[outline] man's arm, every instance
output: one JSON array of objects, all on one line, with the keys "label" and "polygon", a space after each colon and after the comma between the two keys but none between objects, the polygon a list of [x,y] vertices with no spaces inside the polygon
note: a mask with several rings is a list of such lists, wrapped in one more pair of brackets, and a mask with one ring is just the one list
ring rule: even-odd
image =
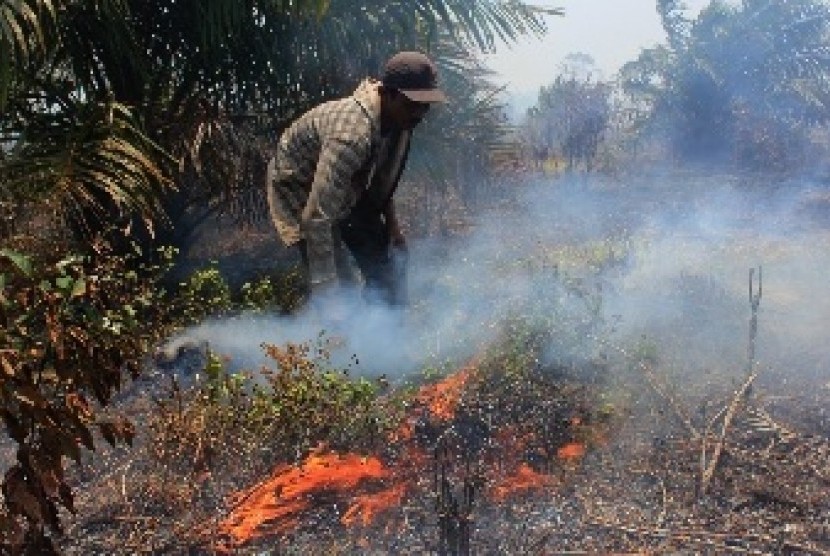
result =
[{"label": "man's arm", "polygon": [[355,202],[356,194],[351,185],[352,178],[362,165],[364,149],[359,143],[336,137],[324,141],[307,202],[301,217],[301,229],[306,240],[309,262],[309,269],[312,291],[337,285],[337,275],[335,262],[333,226],[347,214]]}]

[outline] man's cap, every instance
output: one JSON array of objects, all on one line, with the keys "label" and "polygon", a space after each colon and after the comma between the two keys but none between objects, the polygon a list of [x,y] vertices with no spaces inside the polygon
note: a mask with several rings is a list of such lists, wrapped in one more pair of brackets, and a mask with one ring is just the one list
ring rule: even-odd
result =
[{"label": "man's cap", "polygon": [[398,90],[411,100],[417,102],[428,103],[447,102],[446,96],[438,87],[438,78],[436,66],[427,56],[420,52],[414,51],[402,51],[391,57],[385,65],[381,79],[383,85]]}]

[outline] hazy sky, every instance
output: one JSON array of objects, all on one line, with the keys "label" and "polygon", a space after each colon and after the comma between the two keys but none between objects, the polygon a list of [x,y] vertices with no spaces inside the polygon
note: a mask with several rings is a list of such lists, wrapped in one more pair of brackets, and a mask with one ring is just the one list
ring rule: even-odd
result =
[{"label": "hazy sky", "polygon": [[[498,73],[500,82],[507,83],[509,96],[521,97],[538,92],[539,87],[551,83],[564,57],[571,53],[582,52],[591,55],[599,68],[610,78],[624,63],[635,58],[641,49],[663,42],[665,38],[656,9],[656,0],[548,0],[534,3],[538,5],[565,8],[565,17],[548,17],[548,34],[542,39],[526,39],[512,47],[500,46],[495,55],[489,56],[489,65]],[[708,4],[709,0],[684,0],[691,16],[696,15],[702,7]]]}]

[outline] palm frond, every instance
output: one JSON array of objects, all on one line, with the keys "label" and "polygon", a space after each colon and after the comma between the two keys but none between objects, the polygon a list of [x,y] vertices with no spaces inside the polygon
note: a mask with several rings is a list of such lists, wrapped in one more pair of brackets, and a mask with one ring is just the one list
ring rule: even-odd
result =
[{"label": "palm frond", "polygon": [[119,215],[123,217],[135,215],[152,230],[153,222],[163,217],[159,200],[161,192],[172,185],[158,161],[166,159],[163,150],[149,139],[138,127],[130,110],[116,102],[103,103],[75,101],[68,103],[69,110],[39,113],[30,117],[30,124],[14,143],[5,159],[0,162],[0,182],[4,186],[0,194],[10,198],[45,202],[79,222],[86,224],[88,219],[104,219]]},{"label": "palm frond", "polygon": [[19,73],[38,57],[42,57],[50,47],[56,18],[56,6],[52,0],[0,0],[0,112],[5,110],[11,89],[19,78]]},{"label": "palm frond", "polygon": [[[500,126],[492,94],[462,84],[463,73],[472,69],[447,50],[488,49],[526,33],[543,34],[547,15],[562,13],[556,9],[536,7],[518,0],[217,0],[0,0],[0,77],[15,71],[40,48],[49,55],[17,95],[3,78],[0,97],[10,108],[0,118],[0,129],[6,150],[0,166],[0,193],[43,199],[53,197],[83,213],[135,212],[145,218],[184,199],[214,206],[243,183],[253,183],[238,161],[250,158],[247,150],[229,144],[242,118],[247,126],[254,115],[256,136],[273,140],[292,119],[318,102],[349,93],[361,78],[378,73],[384,60],[398,49],[423,49],[437,59],[447,85],[472,102],[455,104],[447,114],[459,136],[475,137],[482,149],[495,140],[487,125]],[[162,186],[172,179],[192,191],[173,200]],[[165,163],[164,150],[194,162],[188,167]],[[141,130],[145,130],[164,149],[156,147]],[[108,116],[106,106],[124,108]]]},{"label": "palm frond", "polygon": [[499,40],[508,43],[514,42],[519,36],[529,34],[540,36],[546,32],[545,17],[563,15],[563,10],[559,8],[546,8],[518,0],[489,0],[477,2],[469,2],[465,0],[419,0],[423,10],[433,15],[443,27],[464,44],[485,51],[493,50]]}]

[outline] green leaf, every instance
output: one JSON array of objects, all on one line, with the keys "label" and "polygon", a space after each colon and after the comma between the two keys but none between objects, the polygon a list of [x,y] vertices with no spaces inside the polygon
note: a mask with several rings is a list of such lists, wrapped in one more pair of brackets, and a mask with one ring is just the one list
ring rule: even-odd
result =
[{"label": "green leaf", "polygon": [[79,263],[83,261],[83,257],[78,255],[69,255],[54,265],[57,269],[62,271],[68,266]]},{"label": "green leaf", "polygon": [[85,278],[79,277],[75,282],[72,289],[71,297],[76,297],[85,295],[87,290],[86,282]]},{"label": "green leaf", "polygon": [[28,277],[32,277],[32,264],[30,258],[23,254],[7,249],[0,249],[0,258],[4,258],[8,260],[23,274]]},{"label": "green leaf", "polygon": [[58,288],[62,290],[68,290],[73,283],[73,279],[67,276],[63,276],[55,279],[55,283]]}]

